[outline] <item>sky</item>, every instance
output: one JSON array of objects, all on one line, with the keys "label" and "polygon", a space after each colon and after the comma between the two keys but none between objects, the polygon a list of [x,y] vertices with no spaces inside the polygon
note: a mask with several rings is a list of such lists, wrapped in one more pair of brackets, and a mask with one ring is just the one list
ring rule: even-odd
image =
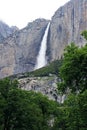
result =
[{"label": "sky", "polygon": [[29,22],[31,22],[36,19],[39,18],[51,19],[51,18],[55,12],[59,7],[63,5],[70,0],[0,0],[0,20],[4,22],[10,26],[16,26],[21,29],[22,28],[26,26]]}]

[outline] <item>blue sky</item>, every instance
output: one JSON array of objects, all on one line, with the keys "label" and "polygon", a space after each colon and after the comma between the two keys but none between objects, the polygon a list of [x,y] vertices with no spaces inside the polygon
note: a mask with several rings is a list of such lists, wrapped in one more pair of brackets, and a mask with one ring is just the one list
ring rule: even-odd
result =
[{"label": "blue sky", "polygon": [[27,25],[27,23],[32,21],[36,19],[36,18],[40,18],[51,19],[51,18],[54,13],[59,7],[63,5],[70,0],[0,0],[0,20],[4,21],[6,23],[10,26],[14,25],[15,27],[15,25],[20,28],[22,28]]}]

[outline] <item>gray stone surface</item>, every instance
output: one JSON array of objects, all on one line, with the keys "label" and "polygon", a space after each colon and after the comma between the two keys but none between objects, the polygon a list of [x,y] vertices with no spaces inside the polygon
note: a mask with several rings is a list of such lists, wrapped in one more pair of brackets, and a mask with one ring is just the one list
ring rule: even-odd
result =
[{"label": "gray stone surface", "polygon": [[63,102],[63,101],[65,97],[63,94],[63,96],[58,94],[57,86],[58,78],[54,75],[50,76],[44,77],[34,77],[22,78],[18,80],[19,82],[19,88],[23,89],[24,90],[30,91],[31,90],[36,92],[40,92],[44,95],[48,96],[50,98],[48,99],[54,100],[58,102]]},{"label": "gray stone surface", "polygon": [[71,42],[75,42],[76,44],[80,46],[85,44],[86,42],[81,35],[80,35],[83,30],[87,30],[87,0],[72,0],[70,1],[63,6],[61,7],[57,10],[52,18],[50,26],[48,41],[48,47],[47,54],[49,58],[49,61],[51,61],[55,59],[61,58],[61,56],[63,53],[65,46],[71,43]]},{"label": "gray stone surface", "polygon": [[13,34],[14,32],[18,30],[18,28],[16,26],[10,27],[6,24],[4,22],[0,21],[0,42],[1,42],[6,38]]},{"label": "gray stone surface", "polygon": [[[8,28],[10,27],[4,24],[5,23],[0,22],[0,78],[11,75],[24,72],[31,71],[33,70],[35,65],[37,56],[40,48],[41,41],[48,23],[50,21],[43,19],[38,19],[30,23],[24,28],[20,30],[19,30],[15,27]],[[87,42],[84,38],[80,35],[83,30],[87,30],[87,0],[71,0],[63,6],[58,9],[53,16],[51,21],[50,23],[49,34],[48,32],[47,53],[48,61],[52,61],[61,58],[62,55],[64,51],[65,46],[71,43],[71,42],[75,42],[77,45],[82,46]]]},{"label": "gray stone surface", "polygon": [[26,72],[33,70],[36,61],[36,57],[37,57],[41,42],[43,36],[47,25],[48,24],[48,20],[42,19],[38,19],[33,22],[29,23],[24,29],[17,31],[12,35],[7,38],[0,43],[0,78],[4,78],[3,77],[19,73]]}]

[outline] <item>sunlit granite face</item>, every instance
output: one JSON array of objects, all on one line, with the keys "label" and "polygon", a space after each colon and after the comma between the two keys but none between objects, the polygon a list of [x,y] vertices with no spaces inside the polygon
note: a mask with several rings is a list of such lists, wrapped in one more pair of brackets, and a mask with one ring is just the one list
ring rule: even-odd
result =
[{"label": "sunlit granite face", "polygon": [[77,45],[81,46],[85,44],[86,42],[81,35],[80,35],[83,30],[87,30],[87,0],[72,0],[70,1],[63,6],[61,7],[57,10],[52,18],[51,22],[50,27],[49,35],[48,46],[50,50],[48,54],[50,54],[47,56],[51,57],[48,59],[51,61],[55,59],[61,58],[62,53],[63,54],[65,46],[71,43],[71,42],[75,42]]},{"label": "sunlit granite face", "polygon": [[12,35],[7,38],[0,43],[0,78],[11,75],[19,73],[26,72],[33,70],[36,62],[36,57],[37,57],[40,46],[42,39],[43,36],[48,23],[48,20],[42,19],[38,19],[33,22],[28,24],[24,29],[17,31]]}]

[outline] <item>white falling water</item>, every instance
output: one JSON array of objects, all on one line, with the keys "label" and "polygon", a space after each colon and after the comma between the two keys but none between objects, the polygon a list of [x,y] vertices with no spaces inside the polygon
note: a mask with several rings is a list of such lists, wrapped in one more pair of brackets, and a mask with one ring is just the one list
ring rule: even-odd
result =
[{"label": "white falling water", "polygon": [[35,70],[43,67],[47,64],[46,54],[47,44],[47,38],[50,24],[49,22],[46,29],[42,40],[40,49],[39,53],[37,57],[37,61],[35,66]]}]

